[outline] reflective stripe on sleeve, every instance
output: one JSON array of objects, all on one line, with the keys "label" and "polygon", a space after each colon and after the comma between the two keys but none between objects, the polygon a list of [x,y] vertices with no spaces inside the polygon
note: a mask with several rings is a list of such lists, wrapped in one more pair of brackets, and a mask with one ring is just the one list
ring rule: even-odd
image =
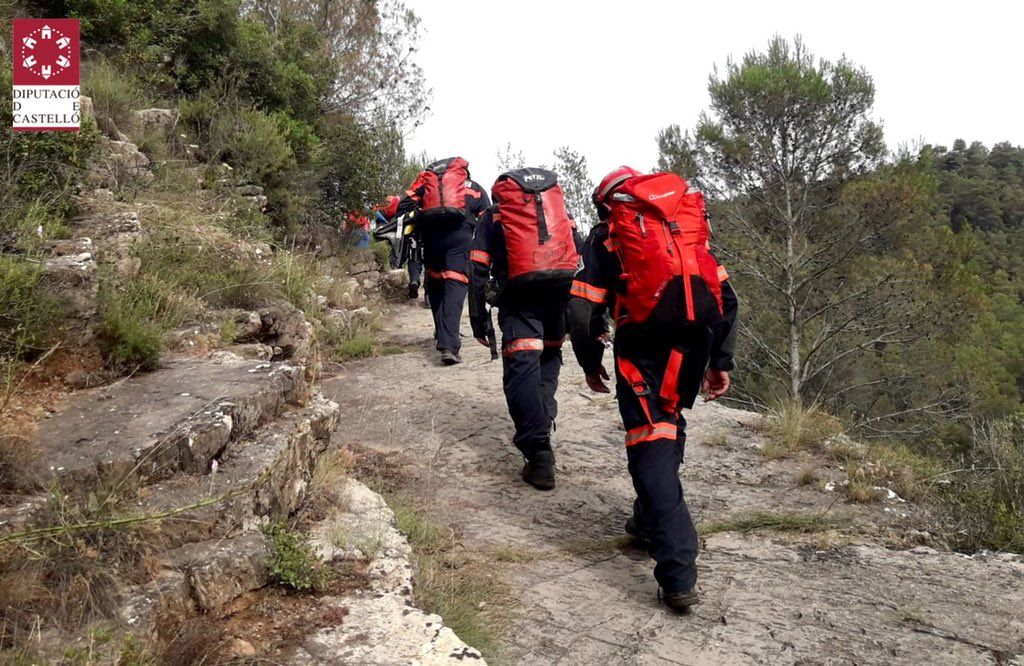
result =
[{"label": "reflective stripe on sleeve", "polygon": [[608,290],[596,287],[580,280],[574,280],[569,295],[581,298],[594,303],[603,304],[607,301],[608,294]]}]

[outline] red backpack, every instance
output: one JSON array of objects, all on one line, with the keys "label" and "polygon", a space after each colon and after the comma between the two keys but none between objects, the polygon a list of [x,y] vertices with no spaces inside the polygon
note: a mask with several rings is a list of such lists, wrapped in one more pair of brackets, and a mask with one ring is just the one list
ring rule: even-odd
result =
[{"label": "red backpack", "polygon": [[632,177],[612,196],[609,232],[611,244],[621,261],[626,292],[620,301],[629,322],[649,322],[673,328],[693,324],[714,325],[722,321],[722,300],[718,264],[708,248],[710,232],[703,194],[698,191],[690,192],[687,182],[672,172]]},{"label": "red backpack", "polygon": [[543,169],[524,168],[507,172],[499,176],[492,189],[492,199],[497,208],[493,219],[502,226],[507,250],[510,283],[570,283],[578,268],[579,258],[576,249],[574,234],[575,226],[566,209],[563,192],[554,173]]},{"label": "red backpack", "polygon": [[466,208],[467,183],[469,179],[468,162],[460,157],[452,157],[432,163],[420,175],[419,180],[425,187],[421,202],[421,214],[446,212],[464,213]]}]

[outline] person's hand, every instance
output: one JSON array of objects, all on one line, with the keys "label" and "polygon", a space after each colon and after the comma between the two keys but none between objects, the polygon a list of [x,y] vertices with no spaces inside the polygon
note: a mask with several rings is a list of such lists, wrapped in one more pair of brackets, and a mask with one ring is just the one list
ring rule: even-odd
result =
[{"label": "person's hand", "polygon": [[586,382],[589,388],[595,392],[600,393],[610,393],[610,389],[605,382],[610,379],[608,374],[603,366],[593,373],[586,375]]},{"label": "person's hand", "polygon": [[726,394],[730,386],[730,376],[728,371],[713,369],[707,369],[703,383],[703,389],[706,401],[713,401]]}]

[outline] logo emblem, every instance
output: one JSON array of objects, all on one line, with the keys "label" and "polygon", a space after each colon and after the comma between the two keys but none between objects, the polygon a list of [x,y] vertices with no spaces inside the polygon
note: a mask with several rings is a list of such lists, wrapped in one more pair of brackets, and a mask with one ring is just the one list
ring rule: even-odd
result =
[{"label": "logo emblem", "polygon": [[19,45],[21,67],[33,73],[44,81],[48,81],[53,77],[58,76],[72,66],[72,59],[75,55],[72,50],[72,38],[47,23],[22,36]]}]

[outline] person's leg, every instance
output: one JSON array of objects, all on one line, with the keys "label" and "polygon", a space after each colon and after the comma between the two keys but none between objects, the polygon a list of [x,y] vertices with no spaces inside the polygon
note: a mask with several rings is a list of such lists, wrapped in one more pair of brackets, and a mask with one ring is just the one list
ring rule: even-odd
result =
[{"label": "person's leg", "polygon": [[553,490],[555,483],[554,455],[550,443],[550,429],[551,419],[542,390],[542,356],[545,352],[541,322],[531,310],[516,308],[505,302],[499,310],[499,327],[502,333],[503,363],[503,386],[510,415],[515,427],[513,442],[526,459],[521,476],[529,484],[541,490]]},{"label": "person's leg", "polygon": [[656,563],[654,574],[659,584],[668,594],[691,591],[694,587],[697,579],[696,562],[698,551],[697,533],[685,501],[678,473],[681,462],[681,449],[675,437],[663,437],[631,446],[627,450],[628,463],[649,540],[649,553]]},{"label": "person's leg", "polygon": [[659,396],[671,348],[652,339],[630,347],[624,352],[620,344],[616,354],[617,390],[620,412],[627,432],[626,439],[628,466],[637,496],[638,521],[649,540],[649,553],[656,563],[654,574],[660,586],[669,594],[691,591],[696,582],[697,534],[684,499],[678,472],[682,460],[677,415],[674,410],[667,411]]},{"label": "person's leg", "polygon": [[498,322],[502,334],[503,386],[510,415],[516,428],[513,442],[528,459],[549,434],[549,420],[541,390],[542,380],[541,362],[544,346],[540,324],[530,312],[504,303],[499,311]]},{"label": "person's leg", "polygon": [[434,324],[434,333],[435,345],[438,350],[443,349],[439,338],[441,307],[444,301],[445,284],[443,279],[431,277],[428,273],[424,286],[425,297],[429,303],[433,318]]},{"label": "person's leg", "polygon": [[566,334],[566,312],[568,292],[553,297],[547,296],[547,302],[543,309],[543,336],[545,348],[540,357],[541,384],[540,389],[549,423],[554,425],[558,410],[556,395],[560,372],[563,362],[562,347]]},{"label": "person's leg", "polygon": [[[407,267],[409,276],[408,293],[411,300],[417,299],[422,277],[423,265],[421,254],[419,248],[414,246],[410,248],[408,263]],[[415,241],[410,241],[410,243],[415,243]]]},{"label": "person's leg", "polygon": [[440,301],[437,305],[437,313],[436,320],[438,348],[458,354],[462,345],[460,330],[462,312],[468,295],[468,284],[458,279],[446,278],[442,280],[443,292],[435,299],[434,293],[430,295],[431,306],[435,307],[435,301]]}]

